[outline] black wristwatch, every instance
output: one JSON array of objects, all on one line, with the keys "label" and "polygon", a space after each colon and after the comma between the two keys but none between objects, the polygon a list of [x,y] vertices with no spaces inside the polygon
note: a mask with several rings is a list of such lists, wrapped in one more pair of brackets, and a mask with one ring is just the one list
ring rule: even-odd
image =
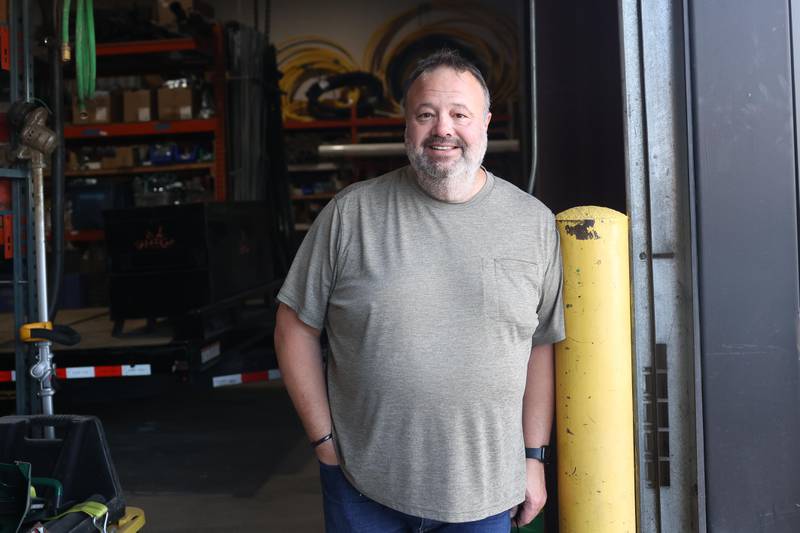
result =
[{"label": "black wristwatch", "polygon": [[543,447],[529,448],[525,447],[525,453],[526,459],[534,459],[539,461],[544,464],[549,464],[551,459],[552,452],[550,446],[541,446]]}]

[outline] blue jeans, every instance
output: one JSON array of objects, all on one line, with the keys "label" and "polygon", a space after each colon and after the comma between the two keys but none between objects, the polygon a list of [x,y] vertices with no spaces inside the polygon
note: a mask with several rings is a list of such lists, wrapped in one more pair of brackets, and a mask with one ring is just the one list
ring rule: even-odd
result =
[{"label": "blue jeans", "polygon": [[511,526],[510,515],[508,510],[478,521],[463,523],[446,523],[405,514],[382,505],[359,493],[346,479],[339,466],[333,466],[320,463],[320,473],[322,488],[326,533],[401,533],[434,531],[444,533],[509,533]]}]

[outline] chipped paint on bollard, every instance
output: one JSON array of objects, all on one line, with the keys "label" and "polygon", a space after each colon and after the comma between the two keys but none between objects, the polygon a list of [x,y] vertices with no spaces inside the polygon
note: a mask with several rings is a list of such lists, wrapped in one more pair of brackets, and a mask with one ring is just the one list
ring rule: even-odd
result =
[{"label": "chipped paint on bollard", "polygon": [[566,340],[556,345],[556,411],[559,523],[561,533],[632,533],[636,531],[630,299],[628,243],[628,221],[625,215],[610,209],[598,207],[577,207],[560,213],[556,218],[560,234],[564,271],[564,293]]}]

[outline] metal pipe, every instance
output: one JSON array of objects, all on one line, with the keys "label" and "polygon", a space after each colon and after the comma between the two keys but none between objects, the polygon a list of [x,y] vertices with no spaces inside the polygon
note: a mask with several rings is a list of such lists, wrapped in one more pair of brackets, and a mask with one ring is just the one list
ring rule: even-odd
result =
[{"label": "metal pipe", "polygon": [[37,278],[36,283],[38,295],[37,308],[37,317],[40,322],[44,322],[48,320],[47,296],[48,292],[46,270],[46,245],[43,179],[44,157],[42,153],[37,151],[32,151],[31,165],[33,189],[34,245]]},{"label": "metal pipe", "polygon": [[53,30],[52,40],[49,44],[49,56],[51,71],[51,92],[52,128],[56,135],[56,147],[51,160],[52,205],[51,210],[52,260],[48,313],[50,321],[54,321],[58,310],[58,300],[63,276],[64,260],[64,184],[65,148],[63,134],[64,117],[63,102],[63,76],[61,56],[61,35],[62,1],[55,0],[53,4]]},{"label": "metal pipe", "polygon": [[636,436],[635,440],[637,475],[637,531],[661,533],[659,476],[657,456],[653,465],[654,479],[648,481],[648,465],[653,459],[653,451],[647,442],[650,425],[657,415],[654,402],[649,401],[645,368],[655,369],[655,326],[653,316],[654,303],[652,257],[650,201],[646,114],[644,106],[644,85],[641,12],[639,0],[618,0],[622,72],[623,126],[625,157],[627,211],[630,223],[631,285],[634,351],[633,362]]},{"label": "metal pipe", "polygon": [[527,186],[527,192],[532,195],[535,186],[536,176],[538,169],[538,109],[537,104],[538,96],[537,92],[536,43],[535,0],[531,0],[530,5],[530,12],[531,64],[531,101],[530,105],[531,119],[531,167],[530,174]]},{"label": "metal pipe", "polygon": [[[348,157],[352,156],[363,157],[376,157],[394,155],[404,155],[406,152],[405,144],[399,142],[395,143],[350,144],[328,145],[319,145],[318,152],[321,157]],[[519,139],[512,139],[508,140],[488,140],[487,153],[497,153],[514,152],[519,151],[520,147]]]},{"label": "metal pipe", "polygon": [[54,414],[53,403],[52,399],[55,393],[52,384],[52,364],[53,356],[50,342],[46,341],[35,344],[37,355],[37,362],[31,369],[31,376],[41,382],[40,393],[42,404],[42,413],[46,415],[50,415]]},{"label": "metal pipe", "polygon": [[[38,293],[37,304],[38,322],[48,322],[48,312],[45,225],[44,206],[44,191],[43,182],[44,154],[36,150],[31,150],[31,165],[33,192],[34,246],[36,269],[36,284]],[[54,390],[52,384],[53,357],[49,340],[35,343],[37,361],[30,371],[32,377],[40,382],[40,389],[39,393],[42,404],[42,414],[47,415],[54,415],[53,400]],[[44,427],[45,438],[51,439],[55,437],[54,427]]]},{"label": "metal pipe", "polygon": [[23,4],[22,13],[22,24],[23,52],[26,66],[24,74],[25,77],[23,81],[24,92],[23,97],[25,101],[30,101],[33,97],[33,67],[31,59],[33,57],[31,47],[32,39],[29,37],[32,35],[31,28],[31,19],[29,6],[27,1],[21,3]]}]

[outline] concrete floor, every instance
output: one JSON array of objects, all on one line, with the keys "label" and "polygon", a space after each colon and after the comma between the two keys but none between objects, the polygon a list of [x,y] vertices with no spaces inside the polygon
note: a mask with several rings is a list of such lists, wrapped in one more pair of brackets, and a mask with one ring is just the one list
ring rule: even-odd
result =
[{"label": "concrete floor", "polygon": [[182,394],[170,393],[144,400],[108,402],[70,406],[74,412],[98,415],[103,422],[113,457],[128,504],[145,509],[148,532],[182,533],[187,532],[323,532],[323,524],[317,463],[281,382],[273,382],[207,390],[182,389]]}]

